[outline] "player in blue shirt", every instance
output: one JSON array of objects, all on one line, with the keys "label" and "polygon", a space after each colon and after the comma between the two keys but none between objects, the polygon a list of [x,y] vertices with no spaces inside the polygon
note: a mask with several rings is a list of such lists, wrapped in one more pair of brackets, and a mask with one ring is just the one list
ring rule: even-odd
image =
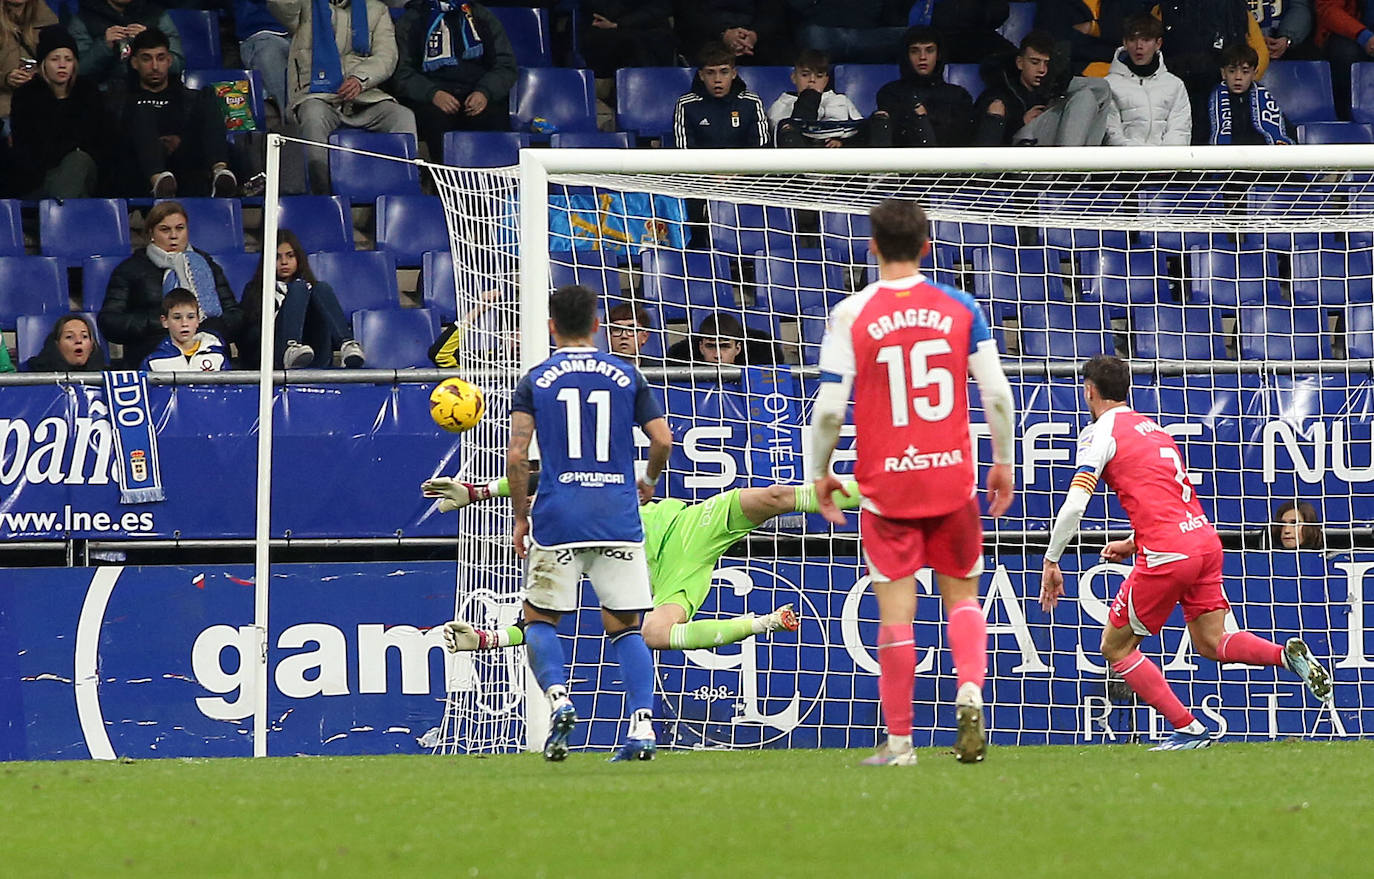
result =
[{"label": "player in blue shirt", "polygon": [[[555,628],[562,614],[577,611],[580,580],[585,573],[600,600],[603,624],[621,668],[631,720],[627,739],[612,760],[653,759],[656,744],[651,722],[654,671],[651,655],[640,633],[641,613],[653,607],[638,504],[649,500],[670,456],[672,437],[663,410],[633,364],[597,350],[592,339],[598,327],[595,293],[579,284],[560,288],[549,298],[550,328],[558,350],[524,376],[513,396],[507,473],[515,519],[513,537],[517,554],[526,559],[525,636],[530,666],[553,706],[544,755],[550,761],[564,760],[577,717],[566,688],[568,674]],[[542,460],[541,488],[528,515],[529,445],[537,431]],[[636,452],[632,430],[638,423],[651,440],[644,479],[635,480]]]}]

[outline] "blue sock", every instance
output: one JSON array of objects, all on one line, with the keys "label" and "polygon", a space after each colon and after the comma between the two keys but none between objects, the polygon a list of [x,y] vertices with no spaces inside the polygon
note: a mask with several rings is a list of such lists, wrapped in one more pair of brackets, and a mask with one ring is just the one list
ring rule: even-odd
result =
[{"label": "blue sock", "polygon": [[551,624],[541,621],[527,623],[524,632],[525,642],[530,665],[541,688],[546,692],[553,686],[566,686],[568,676],[564,663],[563,651],[555,627]]},{"label": "blue sock", "polygon": [[649,711],[652,707],[654,680],[654,667],[651,654],[644,641],[639,629],[635,627],[624,631],[611,638],[626,690],[628,712],[632,713],[640,710]]}]

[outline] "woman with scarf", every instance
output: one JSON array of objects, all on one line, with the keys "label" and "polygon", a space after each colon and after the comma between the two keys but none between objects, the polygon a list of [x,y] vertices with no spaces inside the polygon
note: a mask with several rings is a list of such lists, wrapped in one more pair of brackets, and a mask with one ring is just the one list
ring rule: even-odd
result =
[{"label": "woman with scarf", "polygon": [[208,254],[191,246],[185,209],[178,202],[166,201],[155,205],[147,215],[146,224],[151,240],[147,247],[120,263],[111,274],[105,299],[98,316],[99,327],[107,340],[124,346],[123,362],[135,369],[167,334],[160,320],[163,295],[174,288],[184,288],[195,293],[204,317],[200,329],[217,334],[227,342],[238,342],[244,320],[242,311],[222,270]]},{"label": "woman with scarf", "polygon": [[[354,339],[351,326],[331,286],[316,279],[309,265],[307,255],[296,235],[288,229],[279,229],[275,265],[274,304],[275,310],[274,368],[328,368],[332,366],[334,352],[339,351],[344,367],[359,368],[366,364],[362,345]],[[245,318],[240,350],[242,368],[255,369],[260,363],[262,267],[261,261],[253,278],[243,290],[242,301]]]},{"label": "woman with scarf", "polygon": [[106,357],[86,316],[78,313],[67,313],[59,317],[48,335],[40,352],[26,360],[23,367],[26,372],[97,372],[108,368]]}]

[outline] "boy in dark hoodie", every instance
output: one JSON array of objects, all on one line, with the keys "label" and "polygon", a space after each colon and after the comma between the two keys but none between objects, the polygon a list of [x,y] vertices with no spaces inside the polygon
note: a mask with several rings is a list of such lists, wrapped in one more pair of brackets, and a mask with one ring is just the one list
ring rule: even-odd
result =
[{"label": "boy in dark hoodie", "polygon": [[977,144],[985,146],[1008,145],[1071,146],[1102,145],[1106,132],[1107,108],[1112,99],[1110,86],[1100,78],[1074,76],[1059,95],[1049,84],[1050,63],[1055,50],[1054,39],[1047,31],[1035,30],[1025,37],[1017,54],[1004,64],[994,60],[984,74],[987,87],[981,96],[975,112],[978,122]]},{"label": "boy in dark hoodie", "polygon": [[932,28],[917,26],[907,30],[903,40],[903,53],[899,66],[901,78],[886,84],[877,92],[876,103],[879,111],[887,113],[891,120],[893,146],[967,146],[973,141],[973,100],[965,89],[944,80],[940,33]]},{"label": "boy in dark hoodie", "polygon": [[763,103],[757,95],[747,90],[745,83],[737,76],[734,53],[722,42],[716,41],[705,45],[699,54],[697,78],[692,91],[678,98],[673,117],[674,144],[678,148],[731,148],[768,146],[770,140],[770,127]]}]

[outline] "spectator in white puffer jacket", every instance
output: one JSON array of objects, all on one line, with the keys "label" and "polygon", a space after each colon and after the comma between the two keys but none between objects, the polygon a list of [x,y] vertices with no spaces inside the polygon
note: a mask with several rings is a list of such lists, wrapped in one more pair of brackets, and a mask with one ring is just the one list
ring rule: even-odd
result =
[{"label": "spectator in white puffer jacket", "polygon": [[1113,146],[1148,145],[1188,145],[1192,137],[1192,121],[1190,101],[1183,81],[1168,71],[1160,51],[1163,40],[1163,27],[1158,18],[1145,14],[1128,19],[1124,28],[1123,49],[1112,62],[1106,80],[1110,87],[1112,99],[1107,108],[1106,144]]}]

